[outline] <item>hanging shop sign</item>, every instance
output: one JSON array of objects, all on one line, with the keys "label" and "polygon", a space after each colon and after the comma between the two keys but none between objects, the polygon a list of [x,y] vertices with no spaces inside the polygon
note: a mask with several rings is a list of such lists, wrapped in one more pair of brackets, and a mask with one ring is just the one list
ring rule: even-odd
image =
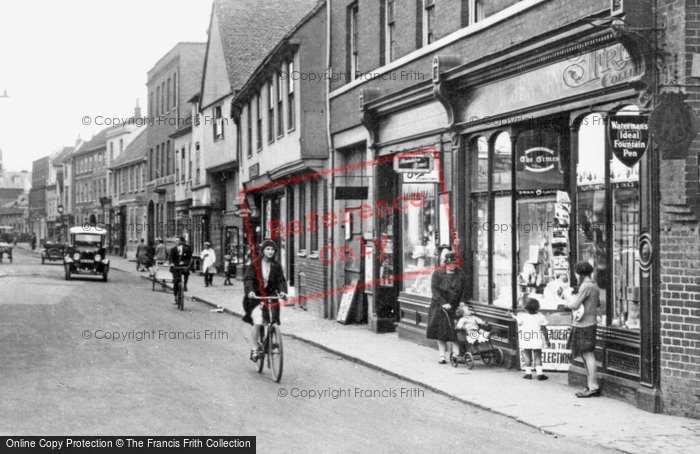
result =
[{"label": "hanging shop sign", "polygon": [[683,93],[663,93],[659,95],[660,103],[653,111],[649,118],[649,128],[663,159],[685,159],[690,145],[696,136],[700,128],[700,121],[691,107],[683,101],[688,97]]},{"label": "hanging shop sign", "polygon": [[609,115],[607,127],[609,144],[613,153],[619,161],[628,167],[634,167],[644,154],[649,145],[649,120],[648,116],[642,115],[637,116],[623,115]]},{"label": "hanging shop sign", "polygon": [[538,173],[546,172],[552,170],[559,162],[560,158],[558,153],[554,150],[544,147],[535,147],[525,150],[518,158],[518,170],[522,171],[523,170]]},{"label": "hanging shop sign", "polygon": [[417,155],[414,153],[404,155],[398,154],[394,160],[394,171],[401,173],[428,173],[433,170],[434,166],[433,156],[428,154]]}]

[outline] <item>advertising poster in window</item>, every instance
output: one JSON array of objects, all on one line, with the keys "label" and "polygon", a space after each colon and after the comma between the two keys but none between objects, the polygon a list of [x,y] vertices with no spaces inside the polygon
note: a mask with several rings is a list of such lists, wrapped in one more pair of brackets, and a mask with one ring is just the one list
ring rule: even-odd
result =
[{"label": "advertising poster in window", "polygon": [[[550,371],[568,371],[570,362],[571,351],[566,348],[567,343],[570,333],[570,327],[567,325],[563,326],[547,326],[548,330],[548,335],[552,349],[542,348],[542,362],[543,370]],[[525,339],[526,336],[535,335],[543,335],[540,333],[530,333],[519,331],[519,338]],[[520,361],[522,370],[524,370],[524,364],[525,358],[523,349],[520,349]]]}]

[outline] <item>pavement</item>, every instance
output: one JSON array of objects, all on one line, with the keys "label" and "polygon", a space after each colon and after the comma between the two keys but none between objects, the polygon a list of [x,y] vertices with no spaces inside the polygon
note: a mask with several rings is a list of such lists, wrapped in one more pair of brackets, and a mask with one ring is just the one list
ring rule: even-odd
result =
[{"label": "pavement", "polygon": [[[645,412],[625,403],[606,397],[579,399],[573,394],[579,390],[568,386],[566,372],[547,372],[548,381],[522,380],[522,372],[484,364],[478,360],[471,371],[461,364],[456,368],[438,363],[437,350],[400,339],[396,333],[376,334],[368,330],[367,325],[341,324],[331,320],[321,319],[294,305],[281,308],[281,329],[284,334],[349,360],[476,407],[506,416],[553,436],[581,438],[584,442],[631,453],[659,453],[700,454],[700,420]],[[186,299],[204,304],[236,317],[242,317],[243,283],[233,279],[233,286],[223,286],[223,276],[216,276],[212,287],[204,287],[203,277],[192,274],[189,279]],[[147,278],[147,273],[138,273],[134,262],[120,257],[110,256],[112,268]],[[20,248],[29,249],[28,245],[18,244]]]}]

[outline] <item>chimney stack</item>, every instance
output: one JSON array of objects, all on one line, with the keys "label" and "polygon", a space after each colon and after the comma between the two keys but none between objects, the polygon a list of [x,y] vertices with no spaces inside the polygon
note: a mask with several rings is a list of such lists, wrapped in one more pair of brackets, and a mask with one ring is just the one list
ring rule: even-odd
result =
[{"label": "chimney stack", "polygon": [[136,99],[136,103],[134,117],[136,119],[141,118],[141,109],[139,105],[139,101],[140,100]]}]

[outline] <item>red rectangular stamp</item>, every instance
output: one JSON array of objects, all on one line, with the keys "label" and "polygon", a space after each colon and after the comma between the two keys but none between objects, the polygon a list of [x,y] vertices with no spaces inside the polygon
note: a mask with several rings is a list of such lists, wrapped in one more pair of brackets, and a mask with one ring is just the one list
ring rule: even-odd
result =
[{"label": "red rectangular stamp", "polygon": [[[343,238],[327,234],[327,238],[335,238],[334,244],[318,245],[318,259],[325,265],[332,265],[339,262],[370,263],[371,270],[365,270],[364,277],[358,284],[325,289],[290,298],[281,304],[290,304],[343,292],[356,288],[360,289],[409,280],[414,291],[430,285],[430,277],[435,270],[445,267],[440,262],[440,251],[451,248],[457,256],[457,265],[461,267],[462,259],[457,244],[457,239],[437,147],[431,146],[324,170],[281,179],[239,190],[239,199],[251,256],[250,264],[254,267],[259,284],[263,283],[261,268],[262,256],[258,255],[257,242],[268,239],[277,242],[294,238],[298,245],[300,237],[308,232],[321,232],[325,229],[344,228],[348,234]],[[261,213],[261,221],[253,221],[248,204],[251,195],[264,193],[314,180],[326,182],[331,175],[336,181],[351,174],[373,175],[375,185],[379,185],[381,177],[376,166],[382,166],[383,172],[393,179],[391,191],[382,191],[380,186],[371,194],[366,187],[342,187],[346,199],[358,201],[351,207],[330,201],[328,211],[324,211],[322,201],[293,216],[275,218],[271,213]],[[364,227],[360,235],[352,236],[353,222],[360,221]],[[402,244],[409,242],[411,250],[402,250]],[[401,250],[402,257],[395,255]],[[423,221],[415,222],[421,216]]]}]

